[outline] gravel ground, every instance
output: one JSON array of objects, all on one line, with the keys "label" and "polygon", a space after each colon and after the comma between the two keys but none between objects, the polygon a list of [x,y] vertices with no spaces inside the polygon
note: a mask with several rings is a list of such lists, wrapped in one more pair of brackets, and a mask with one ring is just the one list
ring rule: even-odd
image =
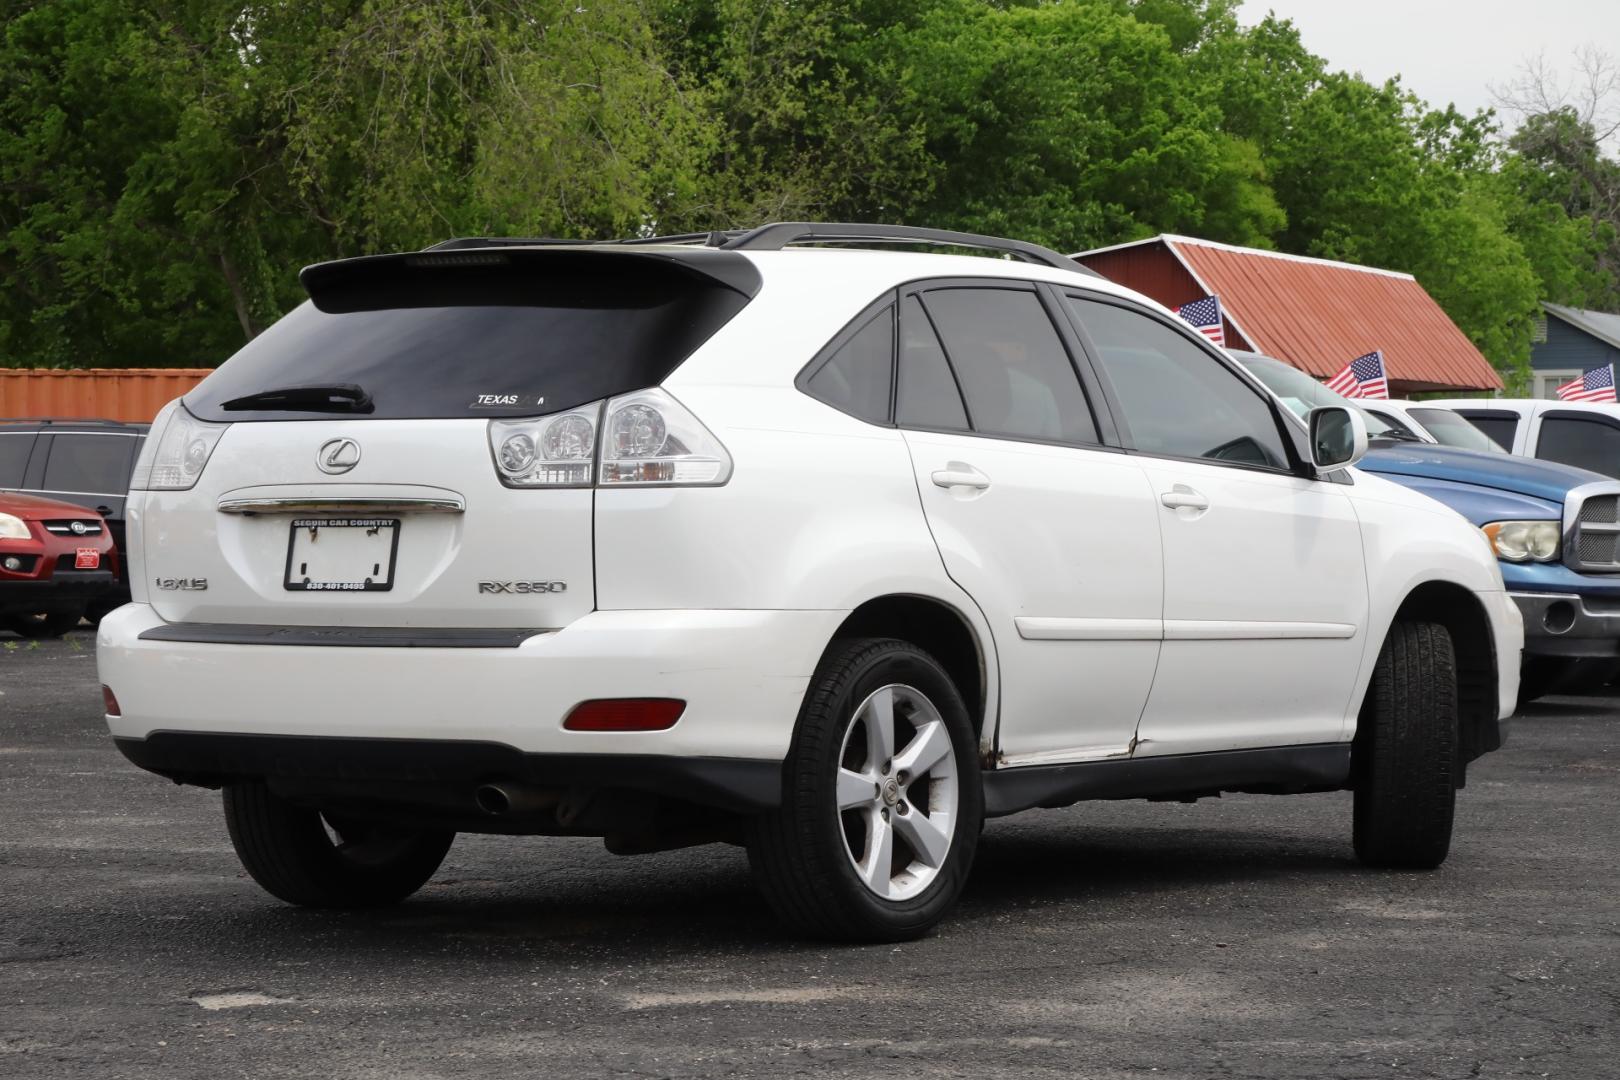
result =
[{"label": "gravel ground", "polygon": [[1167,1078],[1616,1077],[1620,1071],[1620,698],[1552,698],[1516,720],[1508,747],[1473,768],[1449,862],[1438,873],[1394,874],[1361,870],[1350,855],[1348,796],[1232,797],[1190,805],[1104,802],[992,822],[961,907],[931,938],[899,947],[833,948],[785,939],[751,888],[744,855],[719,846],[621,860],[592,841],[462,836],[436,879],[412,901],[384,913],[340,914],[292,910],[261,893],[236,866],[214,792],[177,787],[128,765],[104,737],[89,633],[37,646],[0,634],[0,1077],[433,1079],[446,1077],[1031,1076]]}]

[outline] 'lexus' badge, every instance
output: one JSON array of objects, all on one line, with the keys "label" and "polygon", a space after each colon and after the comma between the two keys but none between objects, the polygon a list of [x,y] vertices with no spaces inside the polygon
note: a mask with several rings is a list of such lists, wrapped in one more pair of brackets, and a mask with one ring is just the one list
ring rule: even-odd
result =
[{"label": "'lexus' badge", "polygon": [[357,465],[361,457],[361,450],[359,444],[351,438],[339,438],[330,440],[322,445],[317,454],[317,465],[324,472],[330,474],[340,474],[349,472]]}]

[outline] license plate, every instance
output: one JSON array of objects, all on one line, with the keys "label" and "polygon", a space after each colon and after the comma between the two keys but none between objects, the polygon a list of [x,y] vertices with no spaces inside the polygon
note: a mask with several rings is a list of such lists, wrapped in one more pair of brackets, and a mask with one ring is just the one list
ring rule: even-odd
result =
[{"label": "license plate", "polygon": [[75,562],[75,569],[82,570],[93,570],[99,568],[101,560],[100,551],[96,548],[78,547],[76,551]]},{"label": "license plate", "polygon": [[294,519],[291,525],[284,589],[296,591],[388,591],[392,587],[400,524],[400,519],[366,518]]}]

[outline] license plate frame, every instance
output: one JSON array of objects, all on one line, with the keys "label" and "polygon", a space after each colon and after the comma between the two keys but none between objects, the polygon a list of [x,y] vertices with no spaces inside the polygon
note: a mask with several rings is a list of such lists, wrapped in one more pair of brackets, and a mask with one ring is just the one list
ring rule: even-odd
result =
[{"label": "license plate frame", "polygon": [[[330,517],[326,518],[296,518],[290,523],[283,583],[285,591],[334,593],[391,591],[396,573],[401,519],[396,517]],[[309,573],[309,559],[299,560],[301,533],[309,532],[309,538],[305,545],[316,543],[321,530],[364,530],[372,535],[388,530],[385,574],[380,558],[373,563],[376,573],[364,574],[364,562],[357,564],[361,569],[340,580],[314,579]],[[376,549],[367,555],[380,554]],[[295,576],[295,563],[299,572]]]}]

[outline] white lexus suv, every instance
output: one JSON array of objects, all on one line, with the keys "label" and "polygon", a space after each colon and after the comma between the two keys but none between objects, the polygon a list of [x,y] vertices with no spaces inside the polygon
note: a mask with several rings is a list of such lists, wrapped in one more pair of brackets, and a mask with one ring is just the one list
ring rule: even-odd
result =
[{"label": "white lexus suv", "polygon": [[458,831],[597,837],[625,855],[721,840],[745,845],[768,902],[798,932],[863,941],[915,937],[940,920],[964,886],[984,818],[1089,799],[1354,790],[1354,850],[1370,865],[1431,868],[1444,860],[1467,763],[1499,745],[1518,681],[1522,627],[1483,536],[1450,509],[1350,467],[1366,443],[1357,415],[1324,407],[1302,425],[1252,378],[1164,309],[1046,249],[1007,240],[902,227],[784,224],[738,233],[605,244],[485,239],[312,266],[301,273],[310,298],[159,415],[136,471],[127,515],[134,601],[100,623],[98,657],[109,729],[132,762],[179,782],[222,789],[227,826],[245,869],[271,894],[298,905],[353,906],[399,902],[430,879]]}]

